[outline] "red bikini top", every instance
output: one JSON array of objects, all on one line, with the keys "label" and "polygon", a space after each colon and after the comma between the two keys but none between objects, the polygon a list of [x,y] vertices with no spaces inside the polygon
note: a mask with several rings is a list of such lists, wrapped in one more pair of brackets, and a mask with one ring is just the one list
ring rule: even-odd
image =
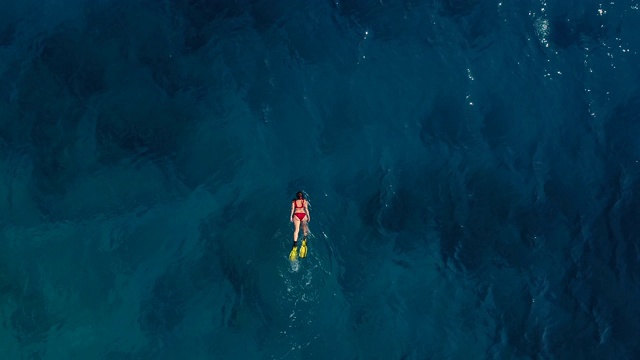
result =
[{"label": "red bikini top", "polygon": [[295,208],[303,208],[304,206],[304,199],[300,200],[302,201],[302,205],[301,206],[297,206],[297,201],[299,200],[294,200],[294,204]]}]

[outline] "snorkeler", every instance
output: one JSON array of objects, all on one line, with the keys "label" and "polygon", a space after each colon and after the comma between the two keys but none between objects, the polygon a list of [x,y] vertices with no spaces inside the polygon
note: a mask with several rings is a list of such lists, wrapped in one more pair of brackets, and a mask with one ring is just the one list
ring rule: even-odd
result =
[{"label": "snorkeler", "polygon": [[308,232],[308,223],[310,220],[310,215],[308,207],[308,203],[302,192],[298,192],[295,199],[292,200],[290,219],[294,224],[293,245],[290,255],[290,260],[295,260],[297,256],[297,242],[301,222],[303,228],[304,236],[300,252],[300,257],[303,258],[307,255],[307,248],[306,243]]}]

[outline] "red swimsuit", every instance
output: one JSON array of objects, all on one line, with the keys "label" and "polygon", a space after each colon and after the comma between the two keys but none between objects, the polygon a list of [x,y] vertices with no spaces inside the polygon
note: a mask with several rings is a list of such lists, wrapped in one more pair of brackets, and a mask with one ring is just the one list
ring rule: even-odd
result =
[{"label": "red swimsuit", "polygon": [[[297,212],[293,214],[299,218],[299,220],[303,220],[306,216],[307,214],[303,212]],[[304,200],[302,200],[302,204],[301,206],[297,206],[297,200],[294,200],[294,205],[295,209],[303,209],[304,207]]]}]

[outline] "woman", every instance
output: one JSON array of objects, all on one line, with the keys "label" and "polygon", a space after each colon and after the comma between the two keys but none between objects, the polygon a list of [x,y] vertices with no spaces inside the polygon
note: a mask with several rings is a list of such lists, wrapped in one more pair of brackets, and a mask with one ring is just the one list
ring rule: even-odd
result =
[{"label": "woman", "polygon": [[300,251],[300,258],[305,257],[307,252],[306,243],[306,238],[308,234],[308,223],[310,220],[310,215],[307,202],[302,192],[298,192],[295,199],[292,200],[290,219],[294,224],[293,243],[293,247],[290,254],[290,259],[295,260],[296,256],[298,236],[301,222],[303,228],[304,236],[302,245]]}]

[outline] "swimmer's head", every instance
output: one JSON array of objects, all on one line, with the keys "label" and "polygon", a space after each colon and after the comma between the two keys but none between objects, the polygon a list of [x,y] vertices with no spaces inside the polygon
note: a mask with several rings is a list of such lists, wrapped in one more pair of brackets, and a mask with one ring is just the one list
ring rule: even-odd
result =
[{"label": "swimmer's head", "polygon": [[304,195],[303,193],[299,191],[296,195],[297,199],[304,199]]}]

